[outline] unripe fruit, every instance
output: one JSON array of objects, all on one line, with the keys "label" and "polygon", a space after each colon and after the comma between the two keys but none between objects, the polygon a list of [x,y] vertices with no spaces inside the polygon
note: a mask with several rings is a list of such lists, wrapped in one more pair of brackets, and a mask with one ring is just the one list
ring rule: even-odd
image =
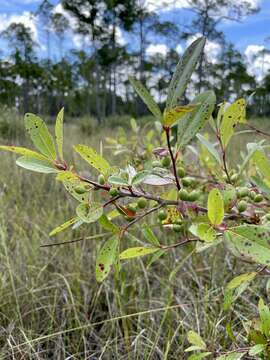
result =
[{"label": "unripe fruit", "polygon": [[184,189],[180,189],[178,193],[179,195],[180,200],[187,201],[188,201],[189,197],[189,193]]},{"label": "unripe fruit", "polygon": [[182,231],[182,226],[178,224],[173,224],[173,230],[178,233]]},{"label": "unripe fruit", "polygon": [[137,209],[136,205],[128,204],[127,209],[135,213],[136,213]]},{"label": "unripe fruit", "polygon": [[155,167],[161,167],[162,166],[160,161],[156,160],[152,162],[152,166]]},{"label": "unripe fruit", "polygon": [[230,178],[232,183],[236,183],[238,181],[239,177],[239,175],[237,174],[233,174]]},{"label": "unripe fruit", "polygon": [[259,203],[259,202],[263,201],[263,196],[261,194],[257,194],[254,199],[254,202]]},{"label": "unripe fruit", "polygon": [[158,214],[158,219],[161,221],[165,220],[167,217],[167,212],[164,210],[160,210]]},{"label": "unripe fruit", "polygon": [[141,197],[140,199],[139,197],[137,204],[140,209],[141,209],[145,208],[147,204],[147,200],[145,198]]},{"label": "unripe fruit", "polygon": [[134,218],[128,216],[124,216],[124,217],[126,220],[126,221],[130,222],[134,220]]},{"label": "unripe fruit", "polygon": [[185,171],[183,167],[178,167],[177,170],[177,174],[179,178],[184,178],[185,175]]},{"label": "unripe fruit", "polygon": [[256,192],[252,190],[249,192],[249,196],[253,201],[256,195]]},{"label": "unripe fruit", "polygon": [[237,208],[240,213],[245,211],[247,208],[247,202],[243,200],[242,200],[238,203]]},{"label": "unripe fruit", "polygon": [[183,220],[179,218],[179,220],[178,218],[175,222],[175,224],[182,225],[183,225]]},{"label": "unripe fruit", "polygon": [[198,191],[194,190],[192,192],[188,194],[188,200],[192,202],[197,200],[198,199],[200,194],[199,193]]},{"label": "unripe fruit", "polygon": [[249,189],[247,187],[243,187],[239,189],[237,193],[237,194],[239,198],[243,198],[249,195]]},{"label": "unripe fruit", "polygon": [[105,183],[105,178],[103,174],[100,174],[98,177],[98,182],[100,185],[104,185]]},{"label": "unripe fruit", "polygon": [[189,187],[190,186],[192,182],[191,178],[187,177],[184,177],[182,180],[183,187],[184,186]]},{"label": "unripe fruit", "polygon": [[269,222],[270,220],[270,213],[269,213],[265,215],[266,218]]},{"label": "unripe fruit", "polygon": [[84,194],[87,190],[82,186],[76,186],[74,189],[77,194]]},{"label": "unripe fruit", "polygon": [[161,163],[163,167],[168,168],[170,166],[171,162],[170,158],[169,157],[166,157],[162,158],[162,159]]},{"label": "unripe fruit", "polygon": [[109,190],[109,194],[113,197],[115,197],[119,195],[119,193],[118,189],[114,188],[112,188]]}]

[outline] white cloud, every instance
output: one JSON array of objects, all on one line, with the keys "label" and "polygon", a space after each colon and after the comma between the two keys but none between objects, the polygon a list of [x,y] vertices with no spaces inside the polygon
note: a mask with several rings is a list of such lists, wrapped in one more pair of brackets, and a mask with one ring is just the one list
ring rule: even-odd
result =
[{"label": "white cloud", "polygon": [[247,62],[247,68],[249,73],[254,76],[260,81],[270,69],[270,54],[263,45],[250,44],[252,45],[248,45],[245,51],[245,54]]},{"label": "white cloud", "polygon": [[168,47],[164,44],[152,44],[148,46],[146,50],[146,54],[149,56],[153,56],[159,54],[165,56],[167,56],[166,55],[168,51]]},{"label": "white cloud", "polygon": [[183,49],[182,45],[178,44],[176,47],[176,51],[178,54],[182,54],[183,53]]},{"label": "white cloud", "polygon": [[9,15],[4,13],[0,14],[0,32],[4,30],[12,23],[21,23],[25,25],[27,27],[29,27],[33,35],[33,39],[38,42],[38,32],[37,30],[35,17],[29,12],[25,11],[21,14],[15,14]]},{"label": "white cloud", "polygon": [[189,6],[187,0],[146,0],[145,3],[145,4],[149,11],[167,11],[184,8]]}]

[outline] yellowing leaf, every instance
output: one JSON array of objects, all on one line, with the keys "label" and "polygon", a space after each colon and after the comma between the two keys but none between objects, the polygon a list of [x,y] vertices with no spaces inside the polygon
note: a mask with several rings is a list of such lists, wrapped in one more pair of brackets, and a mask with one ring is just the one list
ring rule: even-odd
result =
[{"label": "yellowing leaf", "polygon": [[77,145],[75,146],[74,147],[75,151],[80,154],[80,156],[101,173],[104,174],[110,169],[110,166],[108,162],[99,154],[93,148],[83,145]]},{"label": "yellowing leaf", "polygon": [[76,223],[79,219],[78,217],[75,217],[58,226],[50,232],[49,236],[53,236],[59,233]]},{"label": "yellowing leaf", "polygon": [[83,203],[79,204],[76,209],[76,213],[78,217],[82,220],[87,223],[91,223],[96,221],[102,216],[103,212],[103,207],[101,204],[94,202],[93,202],[89,204]]},{"label": "yellowing leaf", "polygon": [[103,281],[108,275],[116,259],[118,244],[118,236],[114,236],[108,240],[107,241],[101,249],[98,254],[96,261],[96,280],[99,282]]},{"label": "yellowing leaf", "polygon": [[208,203],[207,207],[208,211],[208,217],[210,221],[213,225],[219,225],[223,221],[224,213],[224,203],[223,198],[219,190],[215,188],[210,191],[208,198]]},{"label": "yellowing leaf", "polygon": [[135,247],[127,249],[121,253],[119,257],[120,259],[121,260],[133,258],[139,257],[154,253],[155,252],[160,250],[160,248],[156,247],[151,247],[145,248],[147,247]]},{"label": "yellowing leaf", "polygon": [[234,127],[235,127],[237,123],[242,123],[246,122],[246,103],[245,99],[241,98],[236,101],[232,104],[225,110],[221,124],[220,131],[221,140],[224,147],[225,149],[228,144],[231,138],[234,133]]},{"label": "yellowing leaf", "polygon": [[190,343],[200,349],[204,350],[206,349],[206,345],[204,341],[203,340],[200,335],[199,335],[195,332],[191,330],[192,331],[189,331],[187,336],[188,338],[189,343]]},{"label": "yellowing leaf", "polygon": [[42,160],[48,160],[46,159],[48,158],[41,154],[31,150],[23,147],[11,146],[0,146],[0,150],[1,150],[7,151],[19,154],[25,156]]},{"label": "yellowing leaf", "polygon": [[63,182],[64,185],[66,190],[77,200],[82,203],[88,203],[89,196],[89,192],[93,187],[92,185],[82,181],[77,175],[70,171],[64,171],[66,172],[61,172],[57,175],[56,180]]},{"label": "yellowing leaf", "polygon": [[260,172],[265,179],[270,180],[270,162],[269,160],[263,151],[260,150],[256,150],[252,156],[253,160],[260,171]]},{"label": "yellowing leaf", "polygon": [[63,124],[64,112],[64,108],[62,108],[59,112],[56,119],[55,128],[55,132],[56,142],[58,150],[59,160],[63,160]]},{"label": "yellowing leaf", "polygon": [[36,148],[44,155],[52,160],[56,160],[56,152],[55,147],[52,136],[51,136],[45,123],[41,118],[35,115],[30,113],[26,113],[24,118],[25,124],[26,129],[30,136]]},{"label": "yellowing leaf", "polygon": [[176,123],[179,120],[186,114],[193,111],[195,108],[196,110],[197,105],[193,104],[188,104],[190,105],[182,106],[177,106],[171,109],[165,109],[163,116],[163,125],[167,127],[169,127]]}]

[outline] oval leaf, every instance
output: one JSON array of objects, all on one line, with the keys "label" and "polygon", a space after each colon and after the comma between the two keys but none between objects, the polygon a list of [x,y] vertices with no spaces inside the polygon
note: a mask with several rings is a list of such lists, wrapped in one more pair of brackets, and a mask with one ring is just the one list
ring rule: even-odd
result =
[{"label": "oval leaf", "polygon": [[99,171],[100,173],[105,174],[110,168],[110,166],[108,162],[99,154],[93,148],[83,145],[78,145],[74,146],[75,151],[80,154],[81,157],[85,160],[93,167]]},{"label": "oval leaf", "polygon": [[103,212],[103,207],[102,205],[98,203],[93,202],[89,204],[83,203],[79,204],[76,209],[76,213],[78,217],[82,220],[87,223],[91,223],[95,222],[102,216]]},{"label": "oval leaf", "polygon": [[62,108],[59,112],[56,119],[55,128],[55,135],[58,152],[59,160],[63,160],[63,126],[64,112],[64,108]]},{"label": "oval leaf", "polygon": [[208,217],[210,221],[213,225],[219,225],[223,221],[224,215],[224,203],[223,198],[219,190],[217,189],[212,189],[208,197],[208,203],[207,207],[208,211]]},{"label": "oval leaf", "polygon": [[44,121],[39,117],[35,115],[30,113],[26,113],[24,119],[25,123],[25,127],[31,138],[36,148],[44,155],[52,160],[56,160],[56,152],[55,147],[52,136],[49,131]]},{"label": "oval leaf", "polygon": [[33,158],[44,160],[47,160],[47,158],[41,154],[31,150],[23,147],[11,146],[0,146],[0,150],[8,151],[11,152],[16,153],[21,155],[26,156]]},{"label": "oval leaf", "polygon": [[96,261],[96,279],[98,282],[102,282],[109,274],[110,270],[116,259],[118,244],[118,236],[114,236],[108,240],[101,249],[98,254]]},{"label": "oval leaf", "polygon": [[54,166],[52,162],[47,159],[43,159],[33,158],[28,156],[24,156],[17,159],[16,162],[17,165],[28,170],[41,173],[57,173],[58,171]]},{"label": "oval leaf", "polygon": [[146,255],[151,254],[159,250],[160,250],[160,248],[152,247],[147,248],[143,247],[132,247],[134,248],[130,248],[122,252],[119,257],[120,259],[121,260],[133,258],[140,257]]}]

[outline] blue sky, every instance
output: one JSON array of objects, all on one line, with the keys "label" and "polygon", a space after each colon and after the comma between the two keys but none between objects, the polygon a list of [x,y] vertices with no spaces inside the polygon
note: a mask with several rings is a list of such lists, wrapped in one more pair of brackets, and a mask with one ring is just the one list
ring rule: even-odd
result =
[{"label": "blue sky", "polygon": [[[247,1],[259,3],[261,8],[260,13],[246,17],[241,23],[229,22],[221,24],[220,29],[224,31],[226,39],[234,44],[242,53],[246,55],[247,62],[250,62],[250,72],[260,76],[261,62],[259,58],[255,64],[252,56],[265,47],[270,49],[270,40],[266,41],[267,37],[270,37],[270,0],[249,0]],[[41,31],[37,29],[36,22],[30,19],[30,13],[35,11],[41,2],[41,0],[0,0],[0,32],[11,22],[23,22],[31,27],[33,33],[35,38],[40,45],[41,53],[46,54],[46,50],[44,38]],[[181,25],[190,22],[192,13],[181,8],[181,4],[187,0],[164,0],[171,4],[166,8],[162,6],[163,0],[146,0],[150,6],[158,7],[162,18],[170,20],[174,20]],[[156,43],[149,49],[148,54],[153,55],[155,51],[166,52],[166,44],[162,44],[160,39],[156,39]],[[214,62],[215,57],[219,50],[218,44],[209,44],[208,51]],[[270,70],[270,54],[264,60],[264,69]],[[73,36],[72,38],[73,44],[78,47],[80,43],[79,39]],[[51,0],[52,4],[57,5],[60,0]],[[184,45],[183,45],[178,47],[180,52]],[[128,39],[123,36],[123,39],[128,43]],[[72,44],[69,40],[67,43]]]}]

